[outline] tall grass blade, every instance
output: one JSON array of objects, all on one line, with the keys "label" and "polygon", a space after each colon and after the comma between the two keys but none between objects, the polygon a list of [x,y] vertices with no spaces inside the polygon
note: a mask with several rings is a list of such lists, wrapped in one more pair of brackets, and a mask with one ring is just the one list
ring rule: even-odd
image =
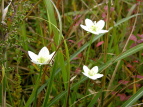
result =
[{"label": "tall grass blade", "polygon": [[110,60],[105,63],[104,65],[99,67],[100,71],[101,70],[105,69],[114,63],[129,56],[143,49],[143,43],[141,44],[136,46],[124,52],[117,56],[116,56]]},{"label": "tall grass blade", "polygon": [[121,107],[128,107],[134,104],[137,100],[143,96],[143,87],[142,87],[135,93],[137,94],[135,94],[126,101]]},{"label": "tall grass blade", "polygon": [[[50,0],[44,0],[44,3],[46,7],[48,20],[50,23],[48,23],[49,25],[50,34],[54,33],[54,42],[58,45],[60,42],[60,36],[58,30],[52,25],[58,26],[57,25],[56,18],[55,17],[53,5]],[[53,25],[50,24],[52,23]]]},{"label": "tall grass blade", "polygon": [[52,85],[55,73],[56,69],[56,64],[54,64],[52,70],[50,74],[50,79],[48,83],[49,83],[46,90],[45,97],[42,107],[47,107],[47,105],[50,94],[52,87]]}]

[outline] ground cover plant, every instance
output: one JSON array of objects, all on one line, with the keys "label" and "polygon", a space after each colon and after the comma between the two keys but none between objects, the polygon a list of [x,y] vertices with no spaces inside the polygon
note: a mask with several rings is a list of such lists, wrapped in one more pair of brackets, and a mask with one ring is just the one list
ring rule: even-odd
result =
[{"label": "ground cover plant", "polygon": [[134,107],[143,107],[143,86],[142,88],[143,80],[143,12],[142,8],[143,6],[143,0],[37,0],[1,0],[1,7],[0,44],[0,102],[0,107]]}]

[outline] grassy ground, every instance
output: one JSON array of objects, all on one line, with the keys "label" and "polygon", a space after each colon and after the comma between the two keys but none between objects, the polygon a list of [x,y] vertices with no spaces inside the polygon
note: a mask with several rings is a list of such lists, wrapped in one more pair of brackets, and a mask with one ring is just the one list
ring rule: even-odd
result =
[{"label": "grassy ground", "polygon": [[[8,11],[3,7],[7,7],[10,1],[6,0],[2,0],[1,7],[2,10],[0,14],[3,16],[0,27],[0,60],[1,64],[0,66],[1,70],[0,81],[0,103],[2,107],[70,107],[130,107],[128,106],[137,107],[141,107],[143,102],[142,98],[143,94],[142,79],[143,81],[143,12],[143,0],[38,0],[21,0],[17,1],[13,0],[9,6]],[[48,48],[50,52],[56,51],[54,61],[52,66],[46,65],[39,66],[31,62],[27,52],[31,51],[37,54],[44,45]],[[104,20],[106,24],[104,28],[105,29],[110,31],[108,33],[96,35],[85,31],[80,26],[80,24],[85,25],[85,19],[87,18],[95,21]],[[83,64],[91,68],[95,66],[99,66],[99,73],[104,74],[103,77],[96,80],[93,80],[83,75]]]}]

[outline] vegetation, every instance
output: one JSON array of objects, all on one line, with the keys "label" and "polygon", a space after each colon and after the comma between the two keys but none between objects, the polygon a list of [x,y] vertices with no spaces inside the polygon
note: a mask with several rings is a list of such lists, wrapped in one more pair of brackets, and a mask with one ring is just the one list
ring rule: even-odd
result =
[{"label": "vegetation", "polygon": [[[117,107],[142,106],[143,86],[142,88],[143,80],[143,13],[142,15],[143,0],[37,0],[15,0],[11,1],[5,0],[1,0],[1,9],[0,41],[0,66],[1,70],[0,74],[0,103],[1,107]],[[97,22],[100,20],[104,20],[106,24],[103,29],[108,31],[103,33],[95,34],[89,30],[85,31],[80,25],[85,25],[85,19],[89,19]],[[40,59],[36,59],[36,61],[41,61],[37,64],[33,63],[31,56],[29,57],[29,51],[37,54],[43,47],[48,49],[50,53],[54,57],[50,58],[50,64],[43,64],[43,61],[48,60],[49,55],[45,60],[39,54]],[[96,69],[99,73],[101,78],[97,78],[94,80],[85,75],[83,68],[84,65],[90,69],[91,69],[90,74],[94,75],[96,73],[92,73],[92,68],[98,65],[99,71]],[[51,53],[55,51],[55,54]]]}]

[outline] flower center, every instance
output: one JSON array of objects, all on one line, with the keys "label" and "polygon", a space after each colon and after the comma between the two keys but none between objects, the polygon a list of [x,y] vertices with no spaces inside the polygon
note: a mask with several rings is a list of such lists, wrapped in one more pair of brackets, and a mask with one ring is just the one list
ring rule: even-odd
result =
[{"label": "flower center", "polygon": [[46,58],[42,57],[40,57],[36,60],[40,63],[44,63],[46,60]]},{"label": "flower center", "polygon": [[96,31],[101,30],[97,27],[99,26],[92,25],[89,29],[96,32]]},{"label": "flower center", "polygon": [[93,31],[96,31],[98,29],[94,26],[92,26],[89,28]]},{"label": "flower center", "polygon": [[95,72],[91,70],[87,73],[91,76],[93,76],[97,73],[93,73]]}]

